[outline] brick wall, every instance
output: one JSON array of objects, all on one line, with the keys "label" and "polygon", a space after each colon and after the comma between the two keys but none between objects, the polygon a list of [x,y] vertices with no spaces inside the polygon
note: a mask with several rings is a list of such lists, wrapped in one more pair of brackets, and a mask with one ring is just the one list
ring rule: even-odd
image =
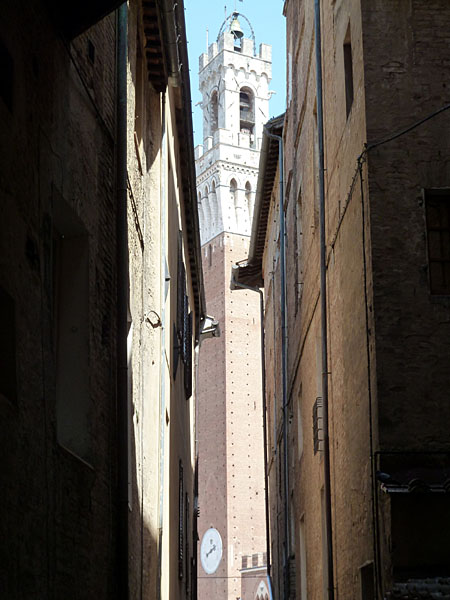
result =
[{"label": "brick wall", "polygon": [[[384,139],[448,104],[447,84],[448,6],[443,2],[354,2],[338,0],[322,6],[322,15],[328,313],[329,402],[334,566],[336,597],[360,598],[360,567],[380,557],[381,589],[388,590],[393,576],[399,577],[394,535],[398,535],[399,523],[392,524],[391,501],[372,476],[384,457],[375,451],[448,451],[448,438],[445,434],[448,406],[445,391],[448,387],[448,297],[430,295],[424,199],[425,189],[449,187],[449,173],[445,159],[449,116],[445,111],[406,135],[370,150],[362,167],[362,186],[356,161],[368,144]],[[324,596],[324,536],[321,500],[324,461],[313,451],[312,411],[315,398],[321,395],[318,228],[316,102],[313,7],[304,2],[286,3],[288,60],[292,74],[285,132],[285,155],[287,246],[288,374],[291,509],[297,585],[312,597]],[[277,376],[278,314],[277,205],[274,197],[264,261],[267,340],[272,340],[267,352],[268,393],[272,452],[277,448],[276,433],[280,425],[279,402],[281,384]],[[273,547],[278,553],[278,564],[274,565],[275,585],[282,586],[282,519],[276,519],[283,498],[278,491],[282,482],[275,452],[270,463]],[[351,44],[352,56],[353,102],[348,106],[344,44]],[[403,465],[414,472],[419,464],[411,456]],[[425,558],[421,569],[431,568]],[[301,528],[305,543],[299,541]],[[411,555],[410,565],[418,566]]]},{"label": "brick wall", "polygon": [[241,580],[242,556],[265,552],[264,488],[259,314],[259,294],[244,290],[230,291],[231,266],[248,253],[248,238],[231,234],[222,234],[203,246],[203,265],[208,312],[220,321],[221,337],[205,341],[201,346],[198,409],[199,466],[199,496],[200,506],[199,539],[211,525],[219,530],[223,541],[223,559],[214,576],[208,579],[199,563],[199,598],[235,598],[241,595]]},{"label": "brick wall", "polygon": [[[2,540],[1,565],[2,595],[11,599],[36,597],[99,598],[114,597],[115,523],[114,385],[115,317],[114,100],[115,18],[107,18],[67,47],[53,28],[40,1],[25,5],[9,2],[4,7],[0,37],[12,61],[11,107],[0,98],[1,191],[0,284],[14,301],[17,381],[16,398],[0,396],[3,457],[2,482],[4,504],[0,526]],[[89,450],[84,458],[62,446],[57,411],[57,337],[55,308],[58,304],[55,264],[55,226],[69,234],[74,222],[85,232],[89,255],[87,266],[87,296],[88,324],[85,342],[88,349],[87,363],[91,368],[87,377],[86,428]],[[87,38],[96,48],[94,63],[87,58]],[[86,83],[93,99],[89,99],[82,81]]]}]

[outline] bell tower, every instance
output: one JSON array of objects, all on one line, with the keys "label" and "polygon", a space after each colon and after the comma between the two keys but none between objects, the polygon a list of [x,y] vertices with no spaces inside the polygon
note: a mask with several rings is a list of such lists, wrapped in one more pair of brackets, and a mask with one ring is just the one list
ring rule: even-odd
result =
[{"label": "bell tower", "polygon": [[271,45],[261,44],[256,54],[253,28],[245,16],[235,11],[225,19],[217,39],[199,59],[199,77],[203,115],[203,144],[196,147],[197,193],[205,290],[208,310],[220,323],[221,337],[203,340],[199,356],[199,376],[197,388],[197,418],[199,501],[198,533],[200,538],[198,568],[198,600],[254,600],[261,589],[266,589],[266,560],[260,326],[259,295],[250,290],[230,291],[231,266],[248,253],[263,127],[268,118],[271,72]]},{"label": "bell tower", "polygon": [[[260,43],[258,55],[255,51],[255,38],[251,24],[244,15],[234,12],[223,24],[216,41],[209,46],[208,52],[200,56],[199,84],[202,95],[203,125],[203,144],[196,147],[196,163],[199,213],[202,244],[205,243],[220,233],[227,232],[250,235],[250,231],[263,127],[268,118],[269,98],[269,84],[271,80],[271,46]],[[247,24],[250,37],[245,37],[240,21]]]}]

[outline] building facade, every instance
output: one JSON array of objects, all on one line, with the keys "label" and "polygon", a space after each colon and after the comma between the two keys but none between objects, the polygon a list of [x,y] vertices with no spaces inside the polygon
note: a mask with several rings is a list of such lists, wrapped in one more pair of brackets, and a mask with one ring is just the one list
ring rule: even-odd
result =
[{"label": "building facade", "polygon": [[227,599],[264,597],[267,592],[266,576],[266,541],[265,528],[259,296],[253,291],[230,292],[230,267],[247,252],[251,225],[263,126],[268,114],[269,84],[271,77],[271,48],[263,43],[255,55],[255,40],[249,35],[244,35],[240,23],[246,24],[246,16],[233,13],[226,22],[217,39],[200,58],[200,88],[203,99],[203,145],[196,148],[197,194],[199,210],[205,289],[208,310],[220,324],[221,338],[204,341],[199,355],[198,408],[199,498],[199,537],[198,596],[200,600],[213,597]]},{"label": "building facade", "polygon": [[196,597],[195,468],[195,388],[194,347],[199,343],[201,323],[205,315],[196,191],[189,76],[183,4],[169,1],[159,8],[155,2],[130,3],[128,12],[127,113],[127,172],[129,263],[128,330],[128,411],[130,428],[129,463],[133,478],[129,478],[129,564],[131,597],[184,599]]},{"label": "building facade", "polygon": [[130,2],[117,9],[120,2],[67,3],[63,15],[55,2],[28,2],[5,2],[0,30],[0,53],[3,75],[0,90],[0,323],[0,426],[2,441],[1,483],[4,506],[0,520],[0,596],[14,600],[29,598],[196,598],[195,467],[195,386],[193,358],[205,314],[183,3]]},{"label": "building facade", "polygon": [[[269,130],[283,137],[284,164],[279,163],[278,144],[267,138],[268,157],[255,202],[255,226],[247,262],[240,271],[237,281],[265,285],[266,356],[272,549],[274,557],[273,574],[276,597],[378,599],[444,595],[450,571],[447,535],[450,514],[448,506],[449,440],[442,427],[449,417],[448,322],[450,290],[447,277],[450,172],[445,158],[450,116],[446,87],[449,8],[446,2],[367,3],[344,0],[321,4],[321,60],[317,63],[314,3],[285,1],[288,58],[287,111],[284,123],[270,123]],[[286,318],[286,388],[283,393],[282,320]],[[318,89],[322,86],[324,172],[321,172],[321,111]],[[281,263],[283,227],[285,231],[286,274],[284,284]],[[277,302],[284,287],[286,303]],[[324,173],[323,195],[319,180]],[[327,318],[325,334],[322,319]],[[325,259],[321,267],[321,248]]]}]

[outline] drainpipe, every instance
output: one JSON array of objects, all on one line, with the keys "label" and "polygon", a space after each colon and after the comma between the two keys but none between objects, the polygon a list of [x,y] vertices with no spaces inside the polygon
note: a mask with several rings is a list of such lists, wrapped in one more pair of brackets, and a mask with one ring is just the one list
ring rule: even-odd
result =
[{"label": "drainpipe", "polygon": [[166,382],[165,372],[166,364],[165,350],[166,338],[166,309],[165,311],[167,278],[166,267],[166,184],[167,160],[167,142],[166,119],[166,94],[162,93],[162,112],[161,119],[162,123],[161,144],[161,152],[162,156],[161,165],[161,222],[161,272],[164,276],[165,280],[162,288],[161,315],[162,326],[161,329],[161,363],[160,386],[160,438],[159,461],[159,514],[158,537],[158,579],[157,583],[158,591],[157,597],[162,599],[162,549],[163,527],[164,495],[165,440],[165,430],[166,424],[165,419],[166,403],[165,405]]},{"label": "drainpipe", "polygon": [[288,446],[287,391],[287,332],[286,317],[287,313],[286,298],[286,246],[285,241],[286,235],[284,205],[284,186],[283,143],[282,137],[269,132],[268,128],[265,125],[264,130],[267,136],[278,141],[279,149],[279,215],[280,237],[280,247],[281,303],[282,357],[282,391],[283,425],[284,465],[284,500],[285,504],[284,508],[285,530],[285,554],[284,559],[285,563],[284,574],[284,593],[286,600],[290,597],[289,563],[290,553],[289,518],[289,474],[288,470],[289,466]]},{"label": "drainpipe", "polygon": [[117,234],[117,410],[118,436],[118,491],[119,495],[118,518],[118,599],[123,600],[128,599],[128,449],[129,442],[128,421],[128,378],[127,355],[128,263],[127,187],[127,4],[123,3],[117,11],[117,146],[116,154]]},{"label": "drainpipe", "polygon": [[273,600],[271,580],[271,551],[270,536],[269,513],[268,482],[268,455],[267,448],[268,444],[267,429],[267,415],[266,392],[265,352],[264,314],[264,300],[263,291],[257,287],[253,287],[237,282],[234,275],[234,270],[239,267],[236,264],[232,269],[231,290],[238,288],[245,289],[259,293],[260,297],[260,321],[261,343],[261,373],[262,377],[263,421],[264,458],[265,505],[266,544],[267,566],[267,578],[269,586],[269,600]]},{"label": "drainpipe", "polygon": [[320,0],[315,0],[315,39],[316,61],[317,106],[318,126],[319,158],[319,183],[320,201],[319,206],[320,228],[320,288],[321,322],[322,370],[323,433],[324,463],[324,488],[326,520],[327,566],[327,583],[329,600],[334,600],[334,576],[333,553],[332,524],[331,497],[331,481],[329,431],[328,388],[328,363],[327,340],[327,298],[326,275],[326,241],[325,218],[324,156],[322,74],[321,38],[320,7]]}]

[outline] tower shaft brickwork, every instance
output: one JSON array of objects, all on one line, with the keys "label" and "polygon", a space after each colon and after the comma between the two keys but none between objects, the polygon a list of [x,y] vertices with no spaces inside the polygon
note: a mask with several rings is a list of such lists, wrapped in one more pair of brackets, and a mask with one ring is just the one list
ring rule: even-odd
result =
[{"label": "tower shaft brickwork", "polygon": [[[198,525],[200,543],[206,536],[204,550],[200,549],[198,573],[198,599],[205,600],[212,598],[253,600],[266,594],[266,559],[260,329],[259,296],[251,291],[230,292],[231,266],[248,253],[263,126],[268,117],[269,85],[271,77],[271,47],[261,43],[258,55],[254,56],[254,40],[243,36],[241,40],[230,31],[224,31],[200,58],[200,88],[203,99],[203,144],[196,148],[197,188],[206,299],[209,313],[220,321],[221,338],[203,341],[200,353],[198,408],[199,488],[200,515]],[[208,532],[213,529],[219,533],[222,541],[222,554],[217,565],[208,562],[215,552],[212,541],[208,547]]]}]

